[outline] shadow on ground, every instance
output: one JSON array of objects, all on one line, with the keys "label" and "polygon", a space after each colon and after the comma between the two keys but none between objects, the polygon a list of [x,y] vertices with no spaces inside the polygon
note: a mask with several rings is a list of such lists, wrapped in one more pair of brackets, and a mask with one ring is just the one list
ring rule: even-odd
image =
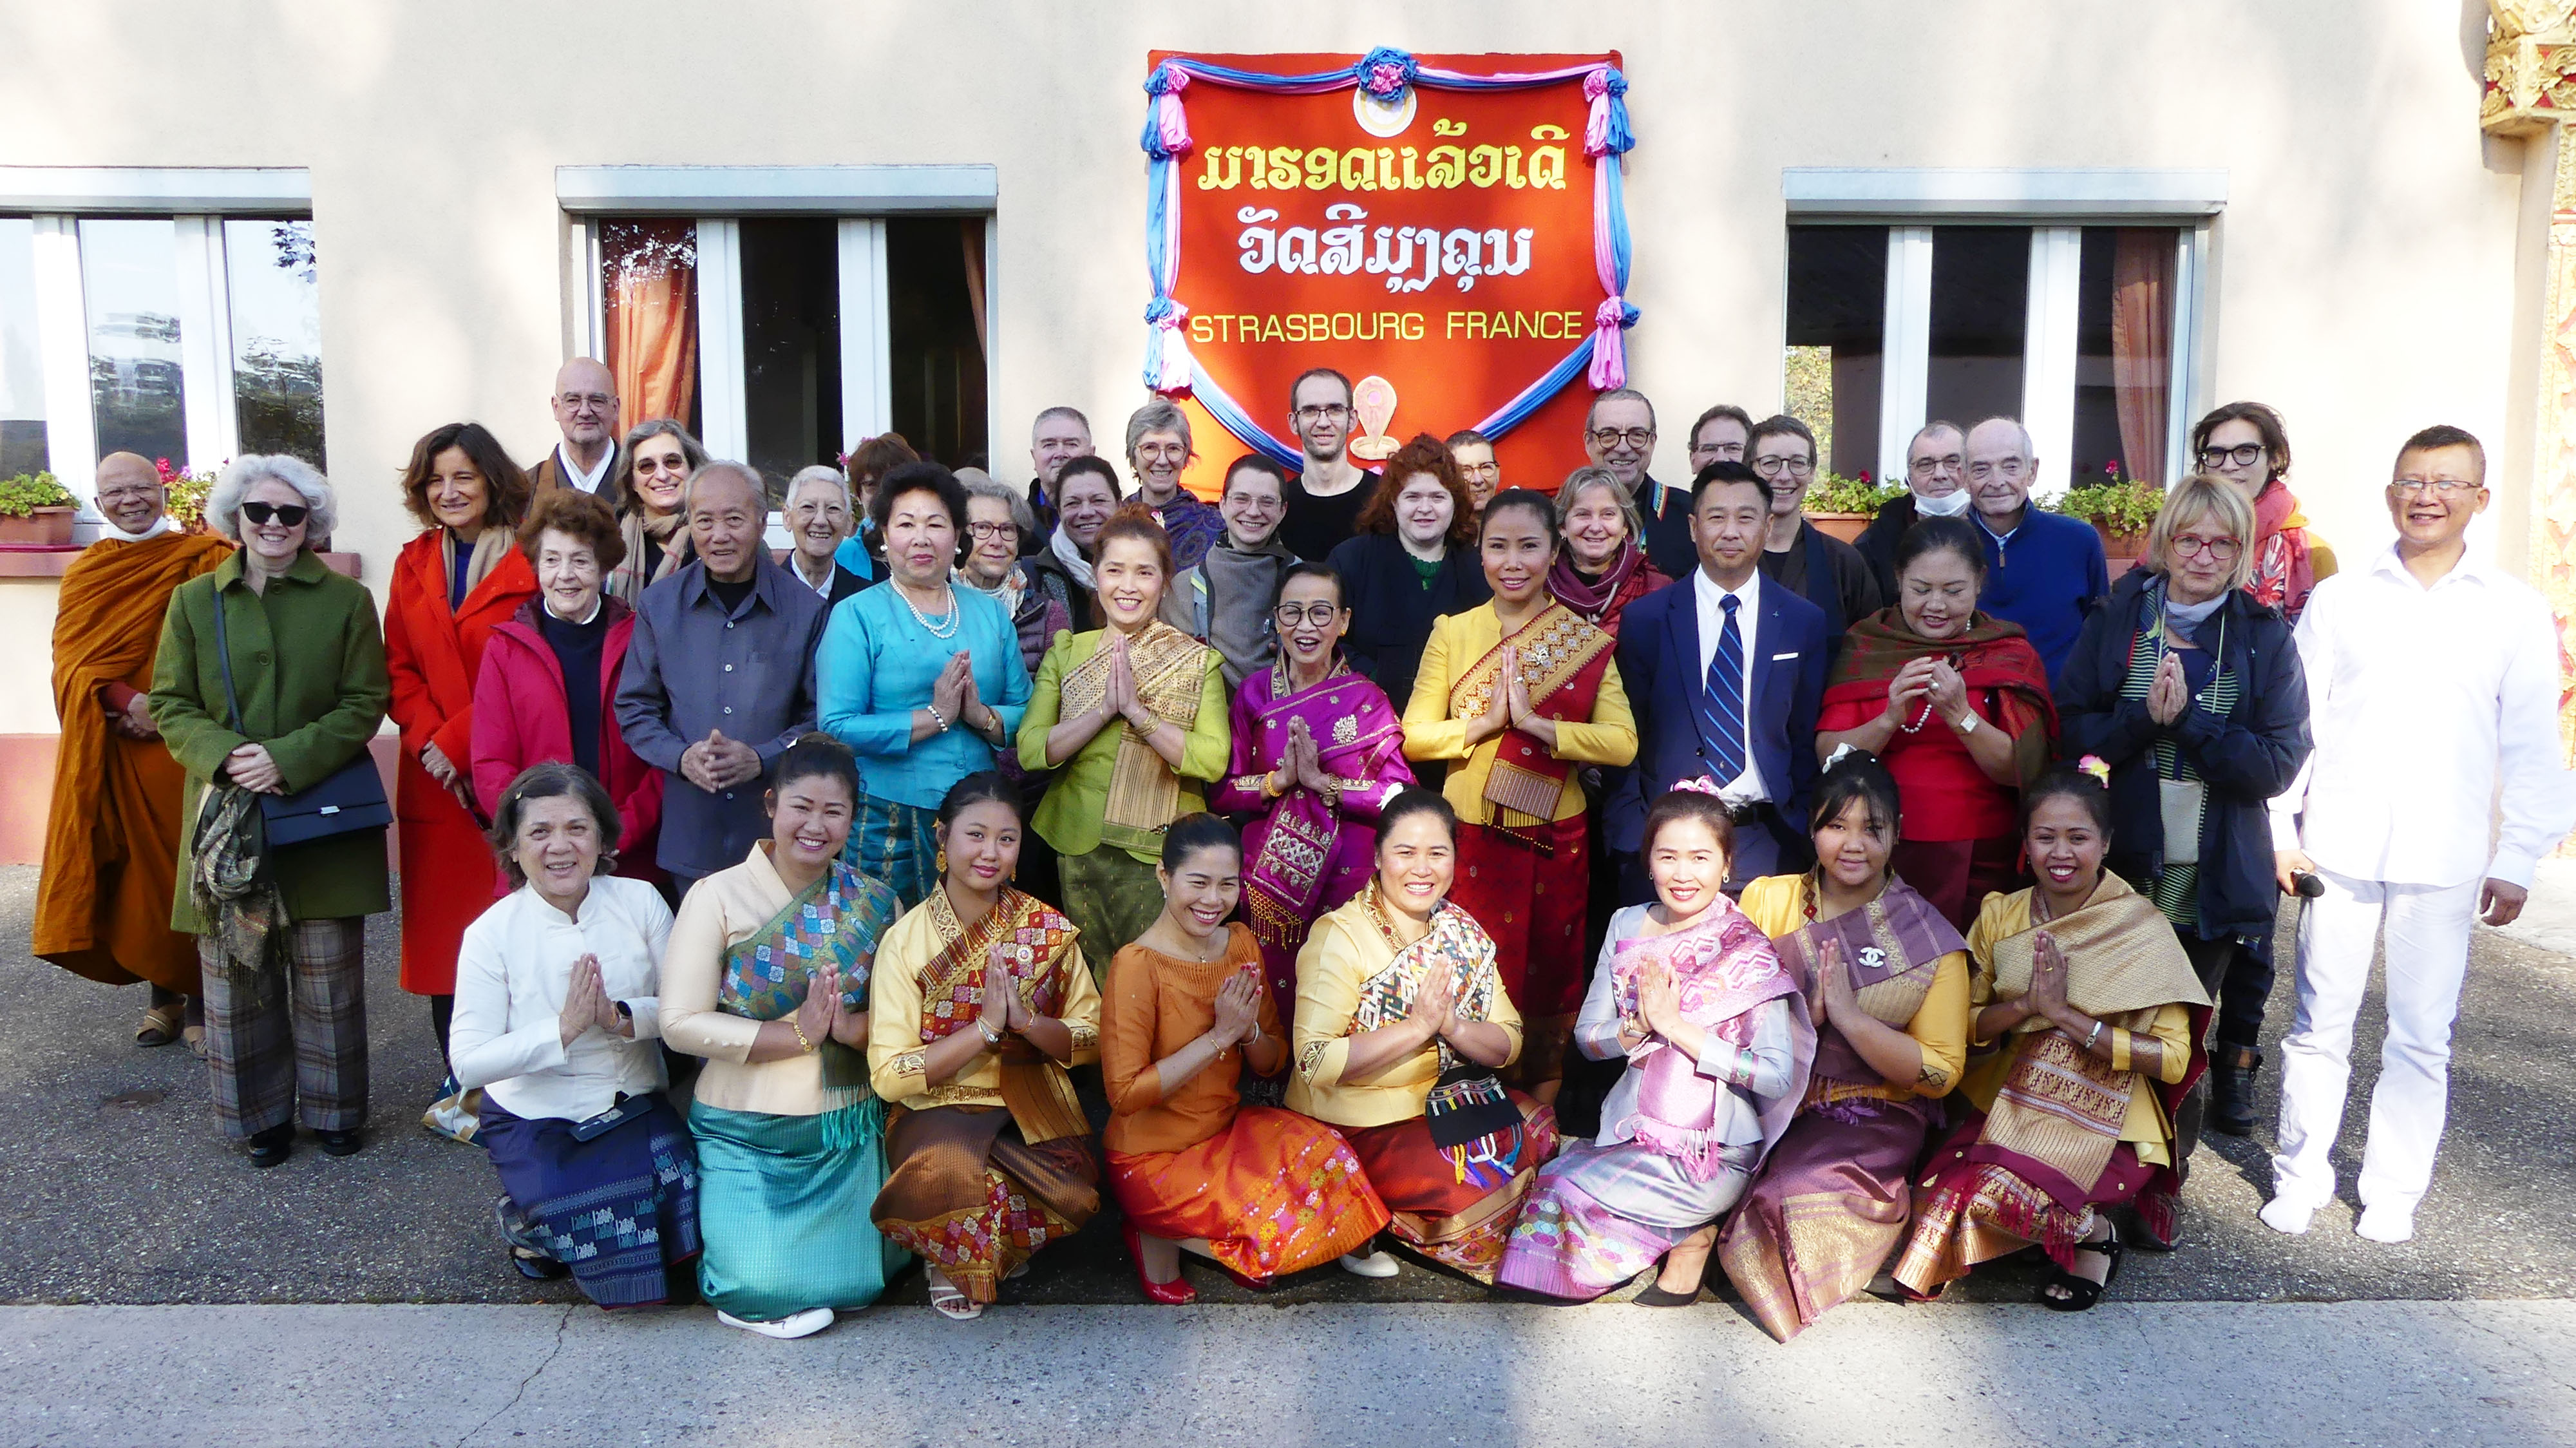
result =
[{"label": "shadow on ground", "polygon": [[[397,989],[392,916],[368,926],[373,1123],[366,1151],[349,1159],[324,1158],[306,1139],[284,1167],[255,1173],[217,1132],[201,1066],[177,1046],[141,1051],[130,1043],[144,991],[103,987],[31,959],[26,950],[36,872],[0,871],[0,1196],[9,1202],[12,1231],[0,1235],[0,1302],[574,1302],[569,1284],[528,1284],[508,1268],[492,1229],[493,1175],[481,1152],[427,1134],[416,1123],[440,1076],[424,1002]],[[2265,1121],[2255,1139],[2207,1138],[2186,1191],[2185,1248],[2169,1257],[2132,1253],[2115,1295],[2165,1301],[2516,1298],[2576,1295],[2576,1072],[2564,1024],[2576,1018],[2576,959],[2480,931],[2456,1046],[2450,1137],[2412,1244],[2380,1248],[2351,1236],[2351,1184],[2380,1042],[2375,984],[2356,1051],[2340,1199],[2304,1238],[2281,1238],[2259,1225],[2277,1067],[2264,1067]],[[1139,1300],[1112,1212],[1041,1256],[1006,1301],[1128,1304]],[[1190,1272],[1205,1302],[1468,1301],[1487,1295],[1466,1282],[1407,1263],[1399,1279],[1366,1283],[1329,1268],[1255,1295],[1200,1267]],[[2001,1263],[1954,1287],[1947,1301],[2025,1301],[2042,1275],[2036,1268]],[[2267,1031],[2272,1058],[2292,1008],[2287,960]],[[926,1301],[920,1275],[898,1278],[893,1301]]]}]

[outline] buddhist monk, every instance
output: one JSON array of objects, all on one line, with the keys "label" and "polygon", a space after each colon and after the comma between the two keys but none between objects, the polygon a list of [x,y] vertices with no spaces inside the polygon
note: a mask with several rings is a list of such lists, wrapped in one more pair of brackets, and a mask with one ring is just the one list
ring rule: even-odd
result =
[{"label": "buddhist monk", "polygon": [[181,1038],[202,1051],[195,939],[170,929],[184,773],[166,750],[148,709],[155,654],[170,596],[181,583],[217,567],[232,549],[219,538],[188,535],[167,513],[167,494],[152,462],[121,451],[102,459],[96,470],[96,505],[106,521],[101,536],[71,565],[62,579],[53,645],[53,689],[61,730],[33,935],[34,954],[89,979],[112,985],[149,982],[151,1005],[135,1037],[140,1046],[161,1046]]}]

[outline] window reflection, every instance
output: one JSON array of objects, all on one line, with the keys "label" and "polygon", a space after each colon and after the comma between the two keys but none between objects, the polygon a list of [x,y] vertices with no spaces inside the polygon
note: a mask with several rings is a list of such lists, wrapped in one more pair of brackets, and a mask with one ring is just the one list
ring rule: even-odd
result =
[{"label": "window reflection", "polygon": [[1789,413],[1809,422],[1817,433],[1824,464],[1834,474],[1849,477],[1876,471],[1883,376],[1884,308],[1889,232],[1882,226],[1794,226],[1789,229],[1785,397]]},{"label": "window reflection", "polygon": [[951,466],[984,465],[988,439],[985,355],[983,349],[984,219],[892,218],[886,224],[890,402],[894,429],[912,443],[920,454]]},{"label": "window reflection", "polygon": [[[1993,415],[2017,417],[2022,413],[2031,234],[2029,227],[1938,227],[1934,233],[1926,416],[1953,419],[1966,426]],[[2060,460],[2045,460],[2053,472],[2063,467]]]},{"label": "window reflection", "polygon": [[0,218],[0,478],[48,470],[49,464],[42,379],[37,339],[33,266],[33,222],[26,218]]},{"label": "window reflection", "polygon": [[223,223],[239,449],[245,453],[288,453],[320,466],[324,459],[323,405],[315,253],[310,220],[229,220]]},{"label": "window reflection", "polygon": [[621,405],[620,434],[646,420],[668,418],[680,421],[695,435],[704,434],[698,394],[697,259],[695,222],[685,219],[611,219],[600,223],[599,243],[604,332],[602,359],[614,376]]},{"label": "window reflection", "polygon": [[99,454],[123,450],[187,466],[174,225],[166,219],[84,219],[78,224],[89,349],[91,391]]},{"label": "window reflection", "polygon": [[841,393],[837,222],[829,218],[746,219],[739,223],[747,460],[768,479],[774,496],[783,496],[786,481],[802,467],[836,458],[841,449]]}]

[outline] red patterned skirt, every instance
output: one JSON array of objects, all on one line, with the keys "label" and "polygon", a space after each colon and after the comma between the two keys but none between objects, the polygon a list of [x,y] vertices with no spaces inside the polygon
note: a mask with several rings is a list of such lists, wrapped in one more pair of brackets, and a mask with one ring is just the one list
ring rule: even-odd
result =
[{"label": "red patterned skirt", "polygon": [[1496,944],[1498,974],[1506,992],[1523,1019],[1523,1048],[1520,1056],[1500,1073],[1507,1084],[1526,1089],[1562,1079],[1565,1053],[1585,993],[1585,927],[1590,878],[1587,821],[1579,815],[1523,831],[1463,823],[1458,830],[1457,868],[1450,898],[1468,911]]},{"label": "red patterned skirt", "polygon": [[1109,1188],[1124,1212],[1141,1232],[1168,1240],[1205,1239],[1219,1263],[1244,1277],[1263,1280],[1307,1270],[1364,1247],[1389,1221],[1389,1211],[1373,1189],[1349,1143],[1332,1127],[1277,1107],[1240,1107],[1229,1127],[1195,1146],[1169,1153],[1107,1153]]},{"label": "red patterned skirt", "polygon": [[1391,1214],[1390,1228],[1398,1240],[1422,1255],[1489,1286],[1494,1281],[1507,1242],[1540,1166],[1555,1154],[1559,1141],[1553,1110],[1516,1091],[1510,1094],[1523,1119],[1523,1152],[1510,1181],[1492,1189],[1463,1180],[1458,1168],[1433,1142],[1425,1118],[1366,1128],[1340,1128],[1366,1172],[1366,1181]]}]

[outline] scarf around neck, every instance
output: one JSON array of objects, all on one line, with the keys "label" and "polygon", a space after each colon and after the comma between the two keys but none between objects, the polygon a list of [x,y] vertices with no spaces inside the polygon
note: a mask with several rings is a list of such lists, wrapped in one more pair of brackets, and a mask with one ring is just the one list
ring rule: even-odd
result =
[{"label": "scarf around neck", "polygon": [[1079,547],[1071,538],[1060,523],[1050,538],[1050,549],[1073,581],[1086,590],[1096,589],[1091,563],[1083,557]]},{"label": "scarf around neck", "polygon": [[1201,563],[1207,588],[1207,641],[1226,661],[1231,685],[1270,661],[1278,648],[1271,631],[1271,612],[1280,577],[1297,559],[1274,540],[1253,551],[1237,550],[1228,540],[1211,546]]},{"label": "scarf around neck", "polygon": [[[1766,935],[1732,902],[1721,899],[1697,922],[1666,935],[1633,937],[1616,945],[1611,961],[1613,997],[1622,1020],[1640,1022],[1638,981],[1643,967],[1659,962],[1673,973],[1680,1011],[1693,1024],[1740,1049],[1751,1047],[1754,1009],[1777,997],[1789,999],[1795,1019],[1793,1077],[1778,1097],[1752,1100],[1764,1131],[1765,1151],[1785,1130],[1805,1092],[1816,1046],[1800,983]],[[1706,1074],[1679,1048],[1652,1035],[1629,1055],[1630,1069],[1640,1075],[1636,1110],[1623,1124],[1636,1142],[1673,1159],[1694,1181],[1708,1181],[1723,1167],[1722,1142],[1713,1138],[1718,1092],[1735,1089]]]},{"label": "scarf around neck", "polygon": [[159,516],[149,528],[139,533],[130,533],[120,528],[111,520],[102,520],[100,537],[128,543],[140,543],[178,530],[178,525],[166,511]]},{"label": "scarf around neck", "polygon": [[952,582],[955,587],[977,593],[992,599],[1002,606],[1007,617],[1017,620],[1027,580],[1016,563],[997,586],[988,589],[976,583],[963,567],[952,571]]},{"label": "scarf around neck", "polygon": [[1634,536],[1626,538],[1595,581],[1588,581],[1574,563],[1571,548],[1560,548],[1547,578],[1547,588],[1559,601],[1591,623],[1597,624],[1631,578],[1646,562]]},{"label": "scarf around neck", "polygon": [[2296,615],[2315,585],[2311,547],[2295,495],[2285,483],[2276,479],[2255,499],[2256,533],[2253,574],[2247,586],[2259,601]]}]

